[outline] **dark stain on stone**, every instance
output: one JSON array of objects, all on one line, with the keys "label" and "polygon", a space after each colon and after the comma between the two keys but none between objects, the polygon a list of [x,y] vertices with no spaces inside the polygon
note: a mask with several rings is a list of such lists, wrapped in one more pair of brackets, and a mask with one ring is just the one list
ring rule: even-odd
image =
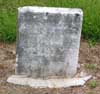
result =
[{"label": "dark stain on stone", "polygon": [[41,76],[41,67],[39,67],[33,71],[36,72],[36,78],[42,77]]},{"label": "dark stain on stone", "polygon": [[54,26],[55,25],[57,25],[59,23],[60,19],[60,14],[58,15],[59,14],[52,15],[54,14],[49,14],[51,15],[48,15],[47,23],[49,23]]},{"label": "dark stain on stone", "polygon": [[79,17],[81,15],[77,14],[74,14],[77,16],[75,17]]},{"label": "dark stain on stone", "polygon": [[33,52],[33,54],[37,54],[37,52]]},{"label": "dark stain on stone", "polygon": [[50,13],[46,12],[46,16],[48,16],[48,14]]},{"label": "dark stain on stone", "polygon": [[64,17],[64,21],[66,27],[67,25],[69,29],[70,28],[72,27],[72,16],[73,15],[69,14],[68,15]]},{"label": "dark stain on stone", "polygon": [[78,23],[79,25],[80,19],[80,15],[79,14],[75,14],[74,21],[74,23]]},{"label": "dark stain on stone", "polygon": [[57,48],[55,54],[52,58],[52,61],[57,62],[64,62],[64,50],[63,50],[59,48]]},{"label": "dark stain on stone", "polygon": [[47,65],[49,65],[49,60],[45,57],[43,55],[42,59],[42,63],[43,61],[44,66]]},{"label": "dark stain on stone", "polygon": [[24,50],[24,48],[17,46],[17,52],[19,57],[22,57]]}]

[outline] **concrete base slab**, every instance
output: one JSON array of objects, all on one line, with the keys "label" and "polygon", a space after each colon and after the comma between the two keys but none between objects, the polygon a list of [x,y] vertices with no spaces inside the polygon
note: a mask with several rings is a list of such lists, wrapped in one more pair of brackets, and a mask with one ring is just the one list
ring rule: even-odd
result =
[{"label": "concrete base slab", "polygon": [[13,75],[7,79],[7,82],[20,85],[24,85],[29,86],[35,88],[64,88],[74,86],[83,86],[87,80],[88,81],[92,76],[91,75],[89,76],[84,77],[80,78],[76,78],[64,79],[45,79],[47,80],[41,79],[36,79],[30,78],[23,76],[15,75]]}]

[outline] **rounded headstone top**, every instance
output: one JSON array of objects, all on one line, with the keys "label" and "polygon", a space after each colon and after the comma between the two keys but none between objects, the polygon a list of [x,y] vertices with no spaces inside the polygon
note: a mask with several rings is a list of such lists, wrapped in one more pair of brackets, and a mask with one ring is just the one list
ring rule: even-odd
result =
[{"label": "rounded headstone top", "polygon": [[78,14],[83,15],[83,13],[82,9],[78,8],[67,8],[53,7],[45,7],[31,6],[23,6],[25,7],[20,7],[19,6],[18,11],[22,13],[29,12],[42,13],[47,13],[45,12],[51,13],[55,13],[68,14],[68,13],[73,14]]}]

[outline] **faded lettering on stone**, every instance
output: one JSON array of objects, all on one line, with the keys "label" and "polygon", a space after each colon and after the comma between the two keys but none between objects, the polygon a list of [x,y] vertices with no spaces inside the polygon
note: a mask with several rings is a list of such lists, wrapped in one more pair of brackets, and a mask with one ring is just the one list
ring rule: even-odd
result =
[{"label": "faded lettering on stone", "polygon": [[82,11],[79,9],[74,9],[58,8],[32,7],[21,7],[23,8],[19,8],[18,23],[18,30],[17,49],[17,53],[18,57],[17,64],[18,64],[17,68],[17,72],[18,74],[22,74],[30,76],[34,78],[39,78],[44,77],[46,78],[55,76],[58,77],[58,76],[63,77],[70,77],[74,76],[77,70],[78,56],[80,41],[81,32],[82,22]]}]

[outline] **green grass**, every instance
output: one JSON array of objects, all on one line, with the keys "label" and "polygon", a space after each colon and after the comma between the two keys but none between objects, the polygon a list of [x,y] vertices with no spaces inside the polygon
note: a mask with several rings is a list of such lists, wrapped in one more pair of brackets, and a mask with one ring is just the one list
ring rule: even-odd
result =
[{"label": "green grass", "polygon": [[75,8],[79,8],[83,9],[84,15],[83,27],[82,34],[83,38],[89,40],[93,41],[100,42],[100,0],[0,0],[0,41],[7,42],[14,42],[16,39],[16,35],[17,27],[16,29],[17,24],[16,26],[17,20],[17,8],[21,6],[30,6],[28,5],[35,6],[33,5],[41,6],[58,7],[64,7]]},{"label": "green grass", "polygon": [[94,47],[97,43],[96,40],[90,40],[89,38],[88,43],[90,48]]},{"label": "green grass", "polygon": [[97,82],[96,81],[93,81],[89,82],[88,86],[91,88],[96,88],[97,86]]},{"label": "green grass", "polygon": [[93,70],[97,70],[98,68],[99,67],[95,64],[87,64],[89,63],[85,64],[85,68],[93,71]]}]

